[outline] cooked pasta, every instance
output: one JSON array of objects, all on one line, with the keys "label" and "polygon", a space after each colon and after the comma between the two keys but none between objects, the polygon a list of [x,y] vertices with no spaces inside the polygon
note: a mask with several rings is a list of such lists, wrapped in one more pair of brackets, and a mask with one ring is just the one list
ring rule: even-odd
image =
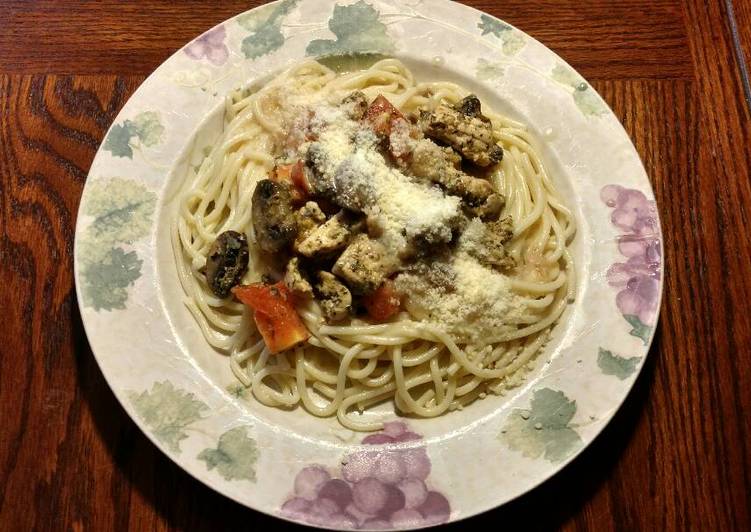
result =
[{"label": "cooked pasta", "polygon": [[273,170],[291,125],[300,115],[301,106],[337,102],[353,91],[362,91],[370,102],[381,94],[405,115],[459,103],[469,91],[449,81],[420,82],[396,59],[384,59],[366,70],[338,74],[314,60],[300,64],[255,91],[236,91],[227,99],[224,131],[196,172],[186,180],[171,235],[179,278],[185,293],[185,303],[211,346],[228,355],[233,374],[264,405],[289,408],[300,405],[316,417],[336,416],[344,426],[354,430],[379,430],[379,417],[360,415],[379,403],[392,402],[398,413],[430,418],[464,406],[489,393],[502,394],[542,348],[575,292],[574,265],[568,246],[575,233],[575,222],[544,166],[534,137],[523,124],[484,108],[483,113],[491,121],[493,141],[503,148],[503,159],[484,176],[505,199],[502,214],[512,219],[513,235],[504,247],[515,266],[491,277],[506,294],[496,299],[508,302],[506,314],[494,317],[499,326],[473,333],[473,321],[445,325],[425,302],[408,296],[398,315],[385,323],[374,323],[365,317],[351,315],[339,323],[326,323],[320,303],[315,298],[297,301],[297,311],[310,335],[305,343],[273,355],[254,324],[252,309],[230,297],[218,298],[209,287],[204,270],[210,248],[220,234],[230,230],[249,235],[251,265],[242,282],[257,282],[268,269],[263,254],[256,248],[252,225],[252,198],[256,184]]}]

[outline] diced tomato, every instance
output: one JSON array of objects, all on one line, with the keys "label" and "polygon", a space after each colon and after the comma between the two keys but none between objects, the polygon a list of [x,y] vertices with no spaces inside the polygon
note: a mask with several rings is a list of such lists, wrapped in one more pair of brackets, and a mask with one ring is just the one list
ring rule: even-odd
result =
[{"label": "diced tomato", "polygon": [[311,185],[308,180],[303,161],[299,160],[293,167],[291,173],[291,178],[292,182],[301,192],[307,196],[311,195],[313,191]]},{"label": "diced tomato", "polygon": [[237,286],[231,290],[238,300],[252,308],[255,323],[271,353],[277,353],[293,347],[307,340],[311,336],[294,308],[292,295],[282,281],[272,285],[260,283]]},{"label": "diced tomato", "polygon": [[372,128],[377,134],[385,136],[390,135],[393,122],[398,119],[405,119],[400,111],[387,100],[383,95],[379,95],[369,106],[365,113],[364,119],[370,123]]},{"label": "diced tomato", "polygon": [[279,182],[286,182],[291,185],[292,195],[292,200],[297,203],[307,201],[312,191],[311,187],[307,180],[303,161],[300,160],[293,164],[277,165],[272,173],[271,180]]},{"label": "diced tomato", "polygon": [[370,317],[375,321],[382,322],[387,320],[397,314],[401,305],[401,300],[392,280],[386,280],[377,290],[363,299],[363,303]]}]

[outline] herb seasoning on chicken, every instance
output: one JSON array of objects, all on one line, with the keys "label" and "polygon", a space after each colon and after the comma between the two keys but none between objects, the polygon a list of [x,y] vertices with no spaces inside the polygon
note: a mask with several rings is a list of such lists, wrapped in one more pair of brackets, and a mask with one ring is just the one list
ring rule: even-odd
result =
[{"label": "herb seasoning on chicken", "polygon": [[[316,297],[328,322],[340,320],[360,298],[376,293],[393,274],[417,268],[437,253],[442,254],[470,240],[457,239],[468,226],[482,237],[472,249],[479,262],[506,269],[513,263],[503,248],[507,238],[493,229],[506,201],[487,179],[471,175],[462,169],[462,159],[483,167],[499,161],[503,151],[493,143],[489,120],[482,115],[478,98],[470,95],[453,108],[441,104],[434,112],[422,111],[418,127],[407,120],[386,98],[378,97],[368,106],[364,93],[355,92],[343,98],[339,107],[315,109],[308,114],[307,136],[311,141],[298,144],[298,162],[294,162],[294,152],[286,152],[287,160],[276,165],[272,180],[260,181],[253,197],[253,220],[258,246],[267,251],[291,253],[284,276],[285,286],[298,298]],[[301,268],[301,260],[318,267],[316,284],[309,283]],[[336,214],[326,214],[319,204],[340,207]],[[306,203],[300,208],[293,207],[302,197]],[[503,222],[503,227],[511,226],[508,216]],[[437,145],[432,138],[450,145]]]}]

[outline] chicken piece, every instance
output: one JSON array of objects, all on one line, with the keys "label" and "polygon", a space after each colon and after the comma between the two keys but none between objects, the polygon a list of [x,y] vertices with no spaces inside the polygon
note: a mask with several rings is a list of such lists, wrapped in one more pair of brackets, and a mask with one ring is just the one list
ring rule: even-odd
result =
[{"label": "chicken piece", "polygon": [[420,127],[427,136],[449,144],[468,160],[482,167],[500,162],[503,156],[503,149],[494,142],[491,122],[481,114],[481,104],[475,95],[469,95],[454,108],[444,105],[439,105],[433,112],[425,111],[421,112],[419,120]]},{"label": "chicken piece", "polygon": [[450,148],[441,147],[426,138],[416,142],[408,170],[415,176],[429,180],[440,185],[450,194],[460,196],[465,202],[469,210],[475,215],[485,220],[496,219],[505,204],[503,196],[496,192],[487,180],[470,176],[458,168],[459,158]]},{"label": "chicken piece", "polygon": [[351,309],[352,303],[352,296],[348,288],[338,280],[335,276],[328,272],[324,271],[319,271],[317,275],[318,279],[315,289],[324,317],[327,322],[334,322],[339,321],[347,317]]},{"label": "chicken piece", "polygon": [[363,223],[344,211],[340,211],[322,225],[310,231],[308,235],[297,247],[297,251],[302,255],[309,258],[325,256],[342,249],[348,244],[352,234],[360,230]]},{"label": "chicken piece", "polygon": [[293,245],[293,249],[298,252],[299,246],[310,234],[313,230],[322,225],[327,220],[325,215],[316,202],[309,201],[294,214],[297,221],[298,232]]},{"label": "chicken piece", "polygon": [[297,221],[295,216],[290,188],[287,183],[273,181],[265,179],[258,182],[252,197],[252,221],[256,240],[261,249],[271,253],[280,251],[294,240],[297,232]]},{"label": "chicken piece", "polygon": [[479,205],[475,206],[470,206],[466,209],[471,213],[483,220],[489,220],[487,221],[497,220],[499,215],[505,204],[505,199],[501,194],[493,192]]},{"label": "chicken piece", "polygon": [[363,92],[359,91],[354,91],[344,98],[341,104],[344,109],[347,116],[351,119],[357,121],[361,121],[368,107],[368,103],[367,98]]},{"label": "chicken piece", "polygon": [[505,246],[513,236],[513,226],[511,216],[507,216],[499,220],[486,224],[486,230],[478,258],[481,263],[504,270],[512,268],[516,265],[512,257],[508,255]]},{"label": "chicken piece", "polygon": [[506,216],[494,222],[483,223],[478,219],[472,220],[467,226],[459,241],[459,246],[483,265],[497,268],[503,270],[514,267],[515,263],[512,257],[508,255],[505,246],[513,236],[513,225],[511,216]]},{"label": "chicken piece", "polygon": [[293,257],[287,264],[284,277],[284,282],[287,288],[297,297],[306,298],[312,297],[313,293],[313,289],[309,281],[305,278],[300,269],[299,258]]},{"label": "chicken piece", "polygon": [[378,288],[388,275],[395,271],[396,266],[384,247],[379,242],[372,240],[365,234],[361,234],[354,238],[352,242],[337,260],[331,271],[344,281],[355,294],[369,294]]}]

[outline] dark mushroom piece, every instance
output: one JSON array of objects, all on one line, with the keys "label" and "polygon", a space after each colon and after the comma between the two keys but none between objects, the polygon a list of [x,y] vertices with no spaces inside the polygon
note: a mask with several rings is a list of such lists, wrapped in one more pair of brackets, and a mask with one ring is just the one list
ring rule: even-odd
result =
[{"label": "dark mushroom piece", "polygon": [[231,288],[239,284],[248,267],[249,257],[248,243],[245,235],[234,231],[225,231],[219,235],[210,248],[206,264],[205,272],[208,284],[212,291],[217,297],[224,298],[229,295]]},{"label": "dark mushroom piece", "polygon": [[267,252],[275,253],[292,243],[297,233],[297,220],[295,214],[290,187],[287,183],[264,179],[258,183],[252,197],[252,220],[256,239],[260,248]]},{"label": "dark mushroom piece", "polygon": [[372,187],[362,175],[358,176],[358,171],[351,161],[345,160],[338,163],[333,163],[329,155],[320,142],[313,142],[306,153],[306,162],[310,170],[310,183],[315,194],[326,199],[332,203],[353,212],[362,212],[365,207],[373,203],[374,199],[374,193]]},{"label": "dark mushroom piece", "polygon": [[481,101],[473,94],[471,94],[466,97],[456,104],[455,108],[461,113],[472,118],[476,116],[483,120],[487,120],[488,119],[481,114]]}]

